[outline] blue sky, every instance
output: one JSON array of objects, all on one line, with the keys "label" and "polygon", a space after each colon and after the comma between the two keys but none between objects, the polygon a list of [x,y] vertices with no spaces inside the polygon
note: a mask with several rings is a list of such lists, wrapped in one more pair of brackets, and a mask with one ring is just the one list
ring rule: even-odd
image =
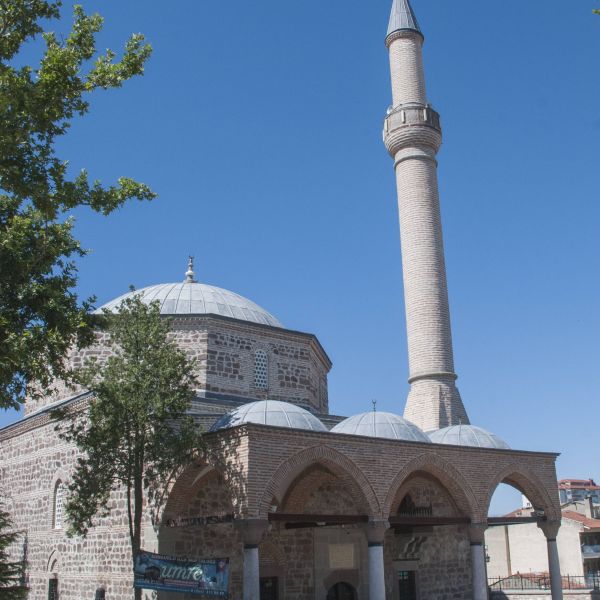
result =
[{"label": "blue sky", "polygon": [[[97,296],[100,304],[135,287],[183,279],[188,253],[196,255],[198,279],[245,295],[274,313],[287,327],[316,333],[335,364],[330,377],[331,410],[347,415],[368,410],[375,398],[381,410],[402,412],[408,387],[398,223],[392,163],[381,142],[382,121],[391,96],[384,39],[391,0],[305,0],[301,2],[221,0],[181,0],[171,3],[95,0],[83,5],[107,17],[98,47],[119,48],[129,33],[143,31],[155,49],[144,77],[93,98],[91,114],[76,122],[59,149],[75,171],[84,167],[107,184],[124,174],[150,184],[161,196],[152,204],[132,204],[108,218],[77,212],[77,235],[92,252],[81,264],[79,294]],[[472,422],[500,434],[515,449],[559,451],[558,477],[600,477],[597,430],[600,312],[598,167],[600,128],[600,17],[593,17],[594,0],[490,3],[477,0],[413,0],[426,38],[425,61],[430,101],[442,115],[445,140],[440,156],[440,185],[458,382]],[[503,493],[496,510],[510,510],[518,498]],[[15,414],[0,414],[0,425],[14,421]]]}]

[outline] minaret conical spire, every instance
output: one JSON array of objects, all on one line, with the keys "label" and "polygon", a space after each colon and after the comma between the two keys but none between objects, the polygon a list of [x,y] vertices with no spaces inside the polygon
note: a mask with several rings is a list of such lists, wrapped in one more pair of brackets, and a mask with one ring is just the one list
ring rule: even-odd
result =
[{"label": "minaret conical spire", "polygon": [[387,34],[389,36],[398,31],[407,30],[415,31],[422,34],[418,21],[409,0],[394,0],[391,13]]}]

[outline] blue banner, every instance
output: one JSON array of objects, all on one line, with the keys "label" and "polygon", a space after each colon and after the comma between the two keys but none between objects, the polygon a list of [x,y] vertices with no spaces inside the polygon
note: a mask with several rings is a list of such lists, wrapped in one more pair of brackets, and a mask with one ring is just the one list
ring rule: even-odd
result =
[{"label": "blue banner", "polygon": [[224,598],[228,598],[229,574],[229,559],[198,560],[181,557],[169,556],[142,551],[136,556],[134,572],[134,587],[141,588],[186,593],[200,596]]}]

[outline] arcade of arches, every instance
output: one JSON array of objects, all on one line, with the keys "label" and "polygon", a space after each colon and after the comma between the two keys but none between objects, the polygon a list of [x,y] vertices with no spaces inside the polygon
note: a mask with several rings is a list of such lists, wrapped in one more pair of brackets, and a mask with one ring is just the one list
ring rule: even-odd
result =
[{"label": "arcade of arches", "polygon": [[[483,542],[489,502],[497,486],[505,481],[526,493],[540,511],[539,524],[549,538],[549,552],[558,526],[558,505],[551,491],[555,480],[554,455],[485,449],[437,447],[434,452],[420,444],[308,432],[284,431],[266,426],[244,425],[232,436],[231,431],[211,436],[216,447],[228,449],[227,456],[238,458],[234,469],[230,460],[216,461],[214,465],[200,465],[186,472],[172,488],[160,522],[178,518],[234,515],[230,522],[194,527],[160,527],[155,547],[160,553],[231,559],[231,600],[268,600],[432,598],[484,599],[487,595]],[[160,591],[159,600],[174,600],[178,596]]]}]

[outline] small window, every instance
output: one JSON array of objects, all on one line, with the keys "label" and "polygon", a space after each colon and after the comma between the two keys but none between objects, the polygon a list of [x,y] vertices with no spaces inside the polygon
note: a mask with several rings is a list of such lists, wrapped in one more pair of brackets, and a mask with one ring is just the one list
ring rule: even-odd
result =
[{"label": "small window", "polygon": [[53,523],[53,529],[61,529],[63,525],[64,507],[66,487],[63,483],[59,481],[55,488],[54,500]]},{"label": "small window", "polygon": [[255,370],[254,377],[255,387],[262,390],[267,390],[269,381],[268,372],[268,357],[266,352],[262,350],[257,350],[255,353]]}]

